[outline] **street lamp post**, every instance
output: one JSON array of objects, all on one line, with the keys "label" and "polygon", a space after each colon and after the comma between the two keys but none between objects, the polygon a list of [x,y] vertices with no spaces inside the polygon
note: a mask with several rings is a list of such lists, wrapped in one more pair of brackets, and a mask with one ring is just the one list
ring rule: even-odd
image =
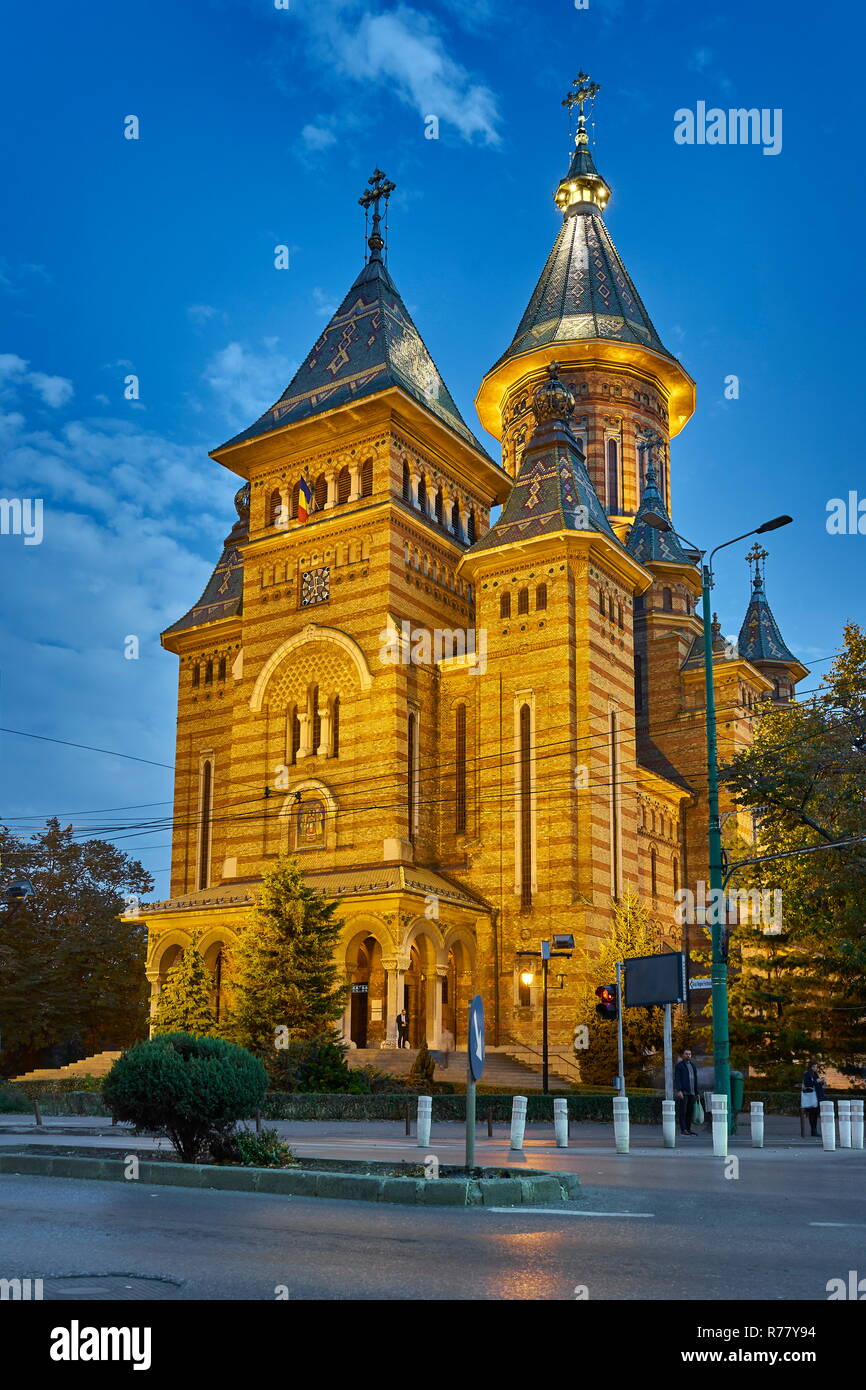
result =
[{"label": "street lamp post", "polygon": [[[566,949],[551,951],[551,943],[549,939],[542,940],[540,952],[524,950],[516,952],[517,956],[527,956],[542,960],[542,1094],[549,1094],[549,1055],[548,1000],[549,964],[551,957],[571,958],[574,948],[574,938],[570,935],[562,934],[553,936],[553,944]],[[533,977],[532,972],[528,970],[522,973],[522,979],[527,985],[531,984]],[[564,987],[564,975],[559,975],[559,989]]]},{"label": "street lamp post", "polygon": [[[708,835],[710,890],[710,901],[716,905],[711,924],[712,959],[711,973],[712,991],[712,1023],[715,1093],[728,1097],[728,1113],[731,1118],[730,1087],[728,983],[726,914],[722,908],[725,886],[719,805],[719,783],[713,662],[711,593],[714,583],[712,564],[714,557],[720,550],[752,536],[772,531],[792,522],[791,516],[781,516],[715,547],[702,565],[702,600],[705,694],[705,717],[708,787]],[[644,519],[656,529],[678,535],[668,520],[650,513]]]}]

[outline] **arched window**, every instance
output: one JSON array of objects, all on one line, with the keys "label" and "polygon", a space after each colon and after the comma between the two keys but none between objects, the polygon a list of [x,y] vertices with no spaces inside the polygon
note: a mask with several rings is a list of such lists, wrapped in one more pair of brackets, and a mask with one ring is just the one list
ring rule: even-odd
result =
[{"label": "arched window", "polygon": [[470,544],[474,543],[477,538],[476,523],[476,519],[474,510],[470,509],[467,524],[467,536]]},{"label": "arched window", "polygon": [[360,481],[360,496],[370,496],[373,491],[373,459],[367,459],[361,464]]},{"label": "arched window", "polygon": [[455,713],[455,829],[458,834],[465,833],[466,829],[466,705],[459,704]]},{"label": "arched window", "polygon": [[451,529],[458,538],[460,537],[460,507],[459,500],[455,497],[452,508],[451,525]]},{"label": "arched window", "polygon": [[529,592],[528,588],[521,588],[518,592],[518,602],[517,609],[518,615],[528,614],[529,610]]},{"label": "arched window", "polygon": [[416,768],[417,746],[417,719],[415,713],[410,713],[408,718],[407,735],[407,798],[408,832],[409,843],[414,844],[417,809],[416,802]]},{"label": "arched window", "polygon": [[301,740],[301,725],[297,706],[292,708],[290,719],[290,755],[289,760],[292,765],[296,763]]},{"label": "arched window", "polygon": [[437,524],[444,527],[444,498],[441,486],[436,492],[434,504],[434,514]]},{"label": "arched window", "polygon": [[404,501],[411,502],[411,477],[408,463],[404,460],[402,466],[402,496]]},{"label": "arched window", "polygon": [[225,657],[221,657],[219,661],[218,670],[218,680],[223,682],[226,678],[227,670],[227,662]]},{"label": "arched window", "polygon": [[500,595],[500,619],[507,619],[511,617],[511,595],[510,591],[503,591]]},{"label": "arched window", "polygon": [[198,888],[203,889],[209,887],[211,849],[212,807],[213,790],[212,781],[212,764],[208,759],[202,766],[200,777],[200,808],[199,841]]},{"label": "arched window", "polygon": [[664,611],[673,611],[672,592],[670,588],[665,587],[662,592],[662,606]]},{"label": "arched window", "polygon": [[193,667],[192,674],[192,685],[194,688],[200,686],[200,666],[197,662]]},{"label": "arched window", "polygon": [[635,654],[634,659],[634,689],[635,713],[641,713],[644,707],[643,696],[643,660],[641,654]]},{"label": "arched window", "polygon": [[546,611],[547,607],[547,587],[546,583],[542,583],[536,586],[535,605],[537,611]]},{"label": "arched window", "polygon": [[205,673],[205,684],[213,684],[213,660],[208,660],[206,664]]},{"label": "arched window", "polygon": [[418,488],[418,509],[425,515],[427,515],[427,489],[426,476],[422,474],[419,481]]},{"label": "arched window", "polygon": [[297,519],[299,500],[301,493],[301,483],[299,479],[291,489],[289,510],[290,514],[290,519]]},{"label": "arched window", "polygon": [[335,696],[332,705],[332,752],[334,757],[339,757],[340,735],[340,716],[341,702],[339,696]]},{"label": "arched window", "polygon": [[599,589],[599,611],[602,616],[604,616],[606,611],[605,596],[604,590]]},{"label": "arched window", "polygon": [[531,1006],[531,986],[522,979],[522,975],[518,975],[518,1005],[522,1008],[527,1008]]},{"label": "arched window", "polygon": [[319,688],[316,684],[311,691],[310,701],[311,727],[312,731],[311,744],[311,751],[314,757],[317,753],[321,742],[321,716],[319,710]]},{"label": "arched window", "polygon": [[657,855],[655,849],[652,849],[650,856],[651,878],[651,893],[653,898],[658,897],[657,872]]},{"label": "arched window", "polygon": [[282,511],[282,495],[280,489],[274,489],[271,494],[269,502],[268,517],[268,524],[272,527],[276,527],[280,524]]},{"label": "arched window", "polygon": [[351,473],[349,468],[344,466],[338,473],[337,482],[337,504],[343,504],[348,502],[351,489]]},{"label": "arched window", "polygon": [[619,473],[618,444],[616,440],[610,438],[607,442],[607,490],[608,512],[613,513],[619,512]]},{"label": "arched window", "polygon": [[624,629],[623,606],[621,602],[617,604],[617,624],[620,630]]},{"label": "arched window", "polygon": [[327,501],[328,487],[327,480],[324,474],[320,474],[316,479],[314,487],[314,509],[318,511],[323,510]]},{"label": "arched window", "polygon": [[532,845],[531,841],[532,823],[531,792],[531,711],[529,705],[523,704],[519,710],[519,816],[520,838],[519,852],[521,895],[521,906],[526,909],[532,906]]},{"label": "arched window", "polygon": [[672,872],[674,893],[676,894],[679,890],[679,861],[676,855],[672,860]]}]

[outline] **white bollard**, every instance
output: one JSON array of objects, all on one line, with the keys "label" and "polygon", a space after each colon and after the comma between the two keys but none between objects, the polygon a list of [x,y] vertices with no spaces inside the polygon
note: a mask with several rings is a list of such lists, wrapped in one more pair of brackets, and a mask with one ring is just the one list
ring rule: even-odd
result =
[{"label": "white bollard", "polygon": [[556,1146],[562,1148],[568,1148],[568,1125],[567,1102],[566,1098],[554,1098],[554,1122]]},{"label": "white bollard", "polygon": [[510,1149],[522,1151],[524,1144],[524,1137],[526,1121],[527,1098],[522,1096],[514,1096],[511,1121]]},{"label": "white bollard", "polygon": [[662,1107],[663,1144],[665,1148],[674,1149],[676,1142],[676,1102],[672,1100],[662,1100]]},{"label": "white bollard", "polygon": [[419,1096],[417,1108],[417,1146],[429,1149],[432,1115],[432,1097],[424,1096]]},{"label": "white bollard", "polygon": [[860,1100],[851,1100],[851,1128],[852,1148],[862,1150],[864,1146],[864,1102]]},{"label": "white bollard", "polygon": [[764,1115],[763,1102],[752,1101],[750,1105],[750,1119],[752,1147],[759,1148],[764,1148]]},{"label": "white bollard", "polygon": [[614,1134],[617,1154],[628,1154],[630,1141],[629,1118],[629,1103],[627,1097],[613,1097]]},{"label": "white bollard", "polygon": [[851,1104],[850,1100],[839,1099],[838,1104],[838,1114],[839,1144],[840,1148],[852,1148]]},{"label": "white bollard", "polygon": [[820,1121],[822,1144],[825,1151],[835,1151],[836,1145],[834,1105],[832,1101],[825,1101],[820,1103]]},{"label": "white bollard", "polygon": [[712,1120],[713,1148],[714,1156],[721,1157],[727,1157],[728,1147],[728,1129],[727,1096],[713,1093],[712,1098]]}]

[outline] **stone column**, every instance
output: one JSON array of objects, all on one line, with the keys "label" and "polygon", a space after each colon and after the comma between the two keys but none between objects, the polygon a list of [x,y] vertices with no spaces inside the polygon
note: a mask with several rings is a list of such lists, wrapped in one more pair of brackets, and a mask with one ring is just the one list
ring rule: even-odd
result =
[{"label": "stone column", "polygon": [[311,721],[308,712],[298,710],[298,717],[300,728],[300,738],[299,745],[296,756],[297,760],[310,756],[311,752],[310,744],[311,732]]},{"label": "stone column", "polygon": [[438,1050],[442,1048],[443,1014],[443,1003],[444,983],[448,973],[447,965],[441,966],[437,965],[433,976],[430,982],[433,986],[432,993],[432,999],[428,1000],[428,1045]]},{"label": "stone column", "polygon": [[353,462],[350,466],[350,474],[351,480],[348,501],[353,502],[357,500],[360,496],[360,471],[361,465]]},{"label": "stone column", "polygon": [[146,971],[146,976],[150,984],[149,1019],[149,1036],[152,1036],[152,1030],[156,1015],[159,993],[159,968],[151,968]]},{"label": "stone column", "polygon": [[325,509],[333,508],[336,504],[337,494],[337,471],[333,469],[326,474],[327,490],[327,494],[325,504]]},{"label": "stone column", "polygon": [[414,469],[410,469],[410,481],[411,503],[413,507],[418,508],[419,504],[418,493],[420,481],[420,473]]},{"label": "stone column", "polygon": [[315,752],[318,756],[329,756],[331,743],[331,709],[330,704],[318,706],[318,712],[320,720],[320,743]]},{"label": "stone column", "polygon": [[386,1009],[384,1047],[396,1047],[397,1039],[396,1019],[404,1004],[404,977],[409,965],[409,957],[382,958],[382,966],[387,971],[385,1005]]}]

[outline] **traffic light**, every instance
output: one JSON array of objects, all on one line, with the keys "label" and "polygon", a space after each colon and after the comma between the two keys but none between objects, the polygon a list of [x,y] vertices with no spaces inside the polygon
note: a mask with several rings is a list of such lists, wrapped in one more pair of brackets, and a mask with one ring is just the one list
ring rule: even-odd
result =
[{"label": "traffic light", "polygon": [[596,1013],[599,1018],[608,1021],[616,1021],[618,1017],[618,1001],[616,984],[598,986],[595,992],[600,1002],[596,1007]]}]

